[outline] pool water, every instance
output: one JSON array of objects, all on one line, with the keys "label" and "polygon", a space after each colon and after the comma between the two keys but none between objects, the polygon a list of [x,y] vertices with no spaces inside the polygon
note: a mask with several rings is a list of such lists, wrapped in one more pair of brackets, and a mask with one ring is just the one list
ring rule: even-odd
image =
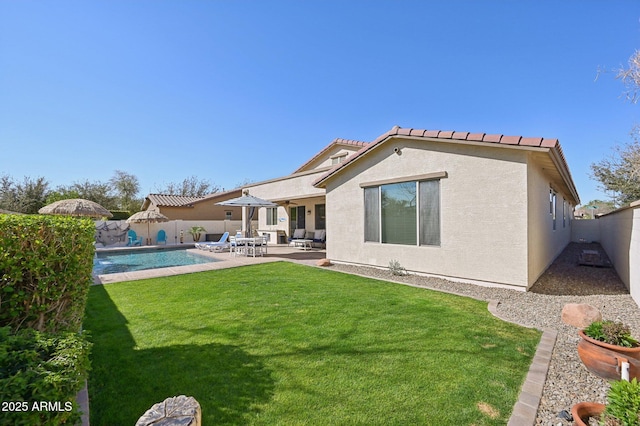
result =
[{"label": "pool water", "polygon": [[111,252],[101,253],[97,253],[94,259],[93,273],[98,275],[161,268],[166,267],[181,266],[214,262],[217,260],[211,258],[190,253],[183,249],[155,249],[148,251],[140,251],[138,250],[126,253],[117,253]]}]

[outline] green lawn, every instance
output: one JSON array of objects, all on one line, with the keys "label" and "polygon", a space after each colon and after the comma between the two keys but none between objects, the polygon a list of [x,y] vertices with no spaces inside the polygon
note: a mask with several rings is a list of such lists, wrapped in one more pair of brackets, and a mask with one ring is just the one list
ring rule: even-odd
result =
[{"label": "green lawn", "polygon": [[383,425],[481,425],[506,424],[540,338],[540,332],[500,321],[487,312],[487,304],[476,300],[284,262],[91,287],[84,328],[90,330],[94,344],[89,385],[92,425],[132,425],[152,404],[182,393],[196,398],[201,405],[204,425],[240,424],[263,425],[327,425],[338,424]]}]

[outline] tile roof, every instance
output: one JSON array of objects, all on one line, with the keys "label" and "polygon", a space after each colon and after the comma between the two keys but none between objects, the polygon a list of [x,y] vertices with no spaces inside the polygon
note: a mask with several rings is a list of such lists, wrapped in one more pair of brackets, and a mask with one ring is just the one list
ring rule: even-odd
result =
[{"label": "tile roof", "polygon": [[147,197],[152,203],[158,206],[184,206],[203,199],[205,197],[194,197],[174,195],[156,194],[149,194]]},{"label": "tile roof", "polygon": [[381,135],[370,143],[363,143],[362,148],[354,154],[348,157],[346,161],[338,165],[319,178],[313,185],[316,186],[325,180],[353,162],[386,140],[395,136],[401,136],[415,138],[436,139],[460,143],[478,143],[499,146],[519,146],[529,148],[543,148],[554,151],[558,156],[562,167],[566,173],[566,177],[567,185],[578,201],[579,199],[564,155],[558,139],[553,139],[538,137],[509,136],[500,134],[472,133],[468,132],[433,130],[406,128],[402,128],[398,126],[394,126],[391,130]]},{"label": "tile roof", "polygon": [[147,209],[151,203],[155,204],[156,206],[167,207],[182,207],[191,206],[194,204],[211,200],[224,200],[236,197],[241,195],[241,188],[235,188],[235,189],[213,193],[205,196],[197,197],[176,195],[160,194],[150,194],[146,197],[142,207],[143,210]]},{"label": "tile roof", "polygon": [[324,148],[316,154],[310,159],[292,173],[297,173],[303,170],[310,164],[323,155],[327,151],[333,147],[337,145],[346,145],[359,147],[363,147],[369,144],[366,142],[354,140],[340,138],[336,138]]}]

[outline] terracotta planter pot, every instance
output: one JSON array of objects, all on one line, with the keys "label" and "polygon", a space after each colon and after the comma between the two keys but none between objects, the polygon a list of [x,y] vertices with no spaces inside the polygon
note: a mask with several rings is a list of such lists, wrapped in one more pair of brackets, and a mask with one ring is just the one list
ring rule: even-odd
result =
[{"label": "terracotta planter pot", "polygon": [[589,418],[599,418],[602,413],[605,409],[605,404],[590,402],[581,402],[571,407],[571,412],[573,419],[575,425],[580,426],[588,426]]},{"label": "terracotta planter pot", "polygon": [[579,356],[586,367],[589,371],[598,376],[608,380],[619,380],[621,377],[620,363],[624,360],[629,361],[629,380],[636,376],[640,381],[640,347],[628,348],[609,344],[587,337],[581,329],[578,333],[581,338],[577,348]]}]

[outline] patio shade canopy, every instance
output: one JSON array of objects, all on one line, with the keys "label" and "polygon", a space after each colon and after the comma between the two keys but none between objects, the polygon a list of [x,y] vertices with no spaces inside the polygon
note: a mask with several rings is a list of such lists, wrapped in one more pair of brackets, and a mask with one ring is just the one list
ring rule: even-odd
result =
[{"label": "patio shade canopy", "polygon": [[216,203],[217,205],[239,207],[249,207],[250,210],[246,218],[246,223],[245,227],[246,231],[246,236],[251,236],[251,220],[254,214],[256,208],[263,207],[277,207],[278,204],[247,194],[243,195],[243,196],[228,200]]},{"label": "patio shade canopy", "polygon": [[110,211],[99,204],[89,200],[83,199],[67,199],[63,200],[57,201],[39,209],[39,214],[58,215],[64,215],[80,217],[85,217],[100,218],[105,217],[109,218],[113,216]]},{"label": "patio shade canopy", "polygon": [[216,205],[230,206],[241,207],[277,207],[277,204],[270,201],[266,200],[247,194],[236,198],[216,203]]}]

